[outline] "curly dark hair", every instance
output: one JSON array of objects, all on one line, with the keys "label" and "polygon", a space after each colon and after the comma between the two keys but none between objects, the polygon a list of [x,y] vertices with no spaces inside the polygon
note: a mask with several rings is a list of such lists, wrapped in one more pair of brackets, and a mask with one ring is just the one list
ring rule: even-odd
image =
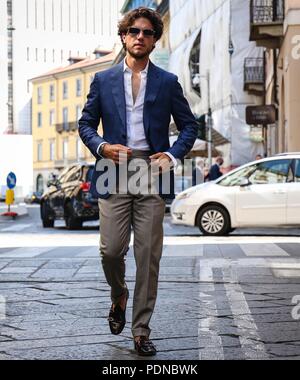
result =
[{"label": "curly dark hair", "polygon": [[149,8],[144,7],[140,7],[125,14],[123,18],[118,24],[118,33],[121,39],[122,43],[125,48],[122,38],[123,34],[127,34],[129,28],[134,24],[135,20],[141,18],[145,18],[149,20],[153,26],[155,33],[155,38],[157,42],[162,36],[164,28],[163,22],[159,13]]}]

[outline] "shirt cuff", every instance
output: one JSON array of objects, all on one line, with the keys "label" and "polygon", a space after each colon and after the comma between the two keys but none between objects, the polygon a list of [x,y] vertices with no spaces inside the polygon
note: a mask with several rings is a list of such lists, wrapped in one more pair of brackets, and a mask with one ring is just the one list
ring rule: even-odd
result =
[{"label": "shirt cuff", "polygon": [[173,165],[173,166],[175,169],[178,165],[177,159],[170,153],[168,152],[164,152],[164,154],[165,154],[171,158]]},{"label": "shirt cuff", "polygon": [[97,152],[98,156],[102,157],[101,152],[102,152],[102,148],[106,143],[107,145],[107,142],[104,142],[100,143],[97,149]]}]

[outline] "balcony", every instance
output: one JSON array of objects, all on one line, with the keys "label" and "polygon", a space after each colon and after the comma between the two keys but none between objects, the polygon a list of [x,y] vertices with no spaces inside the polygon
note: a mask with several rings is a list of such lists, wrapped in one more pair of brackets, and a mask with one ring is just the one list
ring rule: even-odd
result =
[{"label": "balcony", "polygon": [[260,46],[274,49],[280,47],[280,39],[283,37],[284,31],[283,25],[285,12],[284,11],[284,0],[250,0],[250,41],[256,41],[257,46]]},{"label": "balcony", "polygon": [[71,122],[69,123],[64,123],[56,124],[56,131],[57,133],[68,132],[73,132],[77,130],[78,128],[78,123],[76,122]]},{"label": "balcony", "polygon": [[246,58],[244,64],[244,91],[246,91],[250,94],[257,95],[263,95],[265,88],[265,79],[264,58]]}]

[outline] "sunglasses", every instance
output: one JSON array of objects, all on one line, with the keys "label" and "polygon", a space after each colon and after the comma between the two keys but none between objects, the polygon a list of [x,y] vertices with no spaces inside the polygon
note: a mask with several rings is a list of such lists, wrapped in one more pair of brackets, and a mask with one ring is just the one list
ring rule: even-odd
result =
[{"label": "sunglasses", "polygon": [[134,27],[132,27],[128,29],[128,34],[129,34],[133,37],[139,36],[138,35],[142,32],[144,36],[145,37],[151,37],[156,35],[155,31],[150,29],[141,29]]}]

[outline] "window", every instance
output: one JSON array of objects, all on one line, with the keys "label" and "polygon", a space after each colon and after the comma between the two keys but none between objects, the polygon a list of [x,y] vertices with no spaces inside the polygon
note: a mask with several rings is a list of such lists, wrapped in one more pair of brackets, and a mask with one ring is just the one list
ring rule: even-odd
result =
[{"label": "window", "polygon": [[44,49],[44,62],[48,61],[47,60],[47,51],[48,50]]},{"label": "window", "polygon": [[76,82],[76,95],[77,97],[82,95],[82,81],[81,79],[77,79]]},{"label": "window", "polygon": [[49,146],[49,155],[50,161],[54,161],[55,159],[55,143],[54,141],[50,141]]},{"label": "window", "polygon": [[296,159],[295,174],[295,182],[300,182],[300,159],[298,159],[297,161]]},{"label": "window", "polygon": [[189,64],[190,68],[191,82],[192,88],[197,94],[197,95],[201,96],[200,79],[200,54],[201,34],[201,30],[195,41],[193,47],[191,51]]},{"label": "window", "polygon": [[76,147],[76,156],[78,162],[82,157],[82,143],[80,138],[77,138]]},{"label": "window", "polygon": [[68,97],[68,84],[65,80],[63,83],[63,99],[67,99]]},{"label": "window", "polygon": [[27,48],[27,61],[31,60],[30,59],[30,50],[28,46]]},{"label": "window", "polygon": [[49,118],[49,122],[50,126],[53,126],[55,123],[55,112],[54,110],[50,110]]},{"label": "window", "polygon": [[37,145],[37,159],[38,161],[42,161],[42,142],[39,142]]},{"label": "window", "polygon": [[55,98],[54,89],[54,85],[52,85],[54,84],[50,85],[49,90],[49,99],[52,103],[53,102]]},{"label": "window", "polygon": [[37,102],[38,104],[42,104],[42,87],[38,87],[37,90]]},{"label": "window", "polygon": [[35,60],[38,61],[38,50],[36,47],[35,52]]},{"label": "window", "polygon": [[252,184],[273,184],[286,183],[291,163],[291,160],[277,160],[273,161],[268,161],[258,164],[257,168],[254,173],[250,175],[249,179]]},{"label": "window", "polygon": [[68,140],[64,140],[63,143],[63,160],[67,159],[68,157]]},{"label": "window", "polygon": [[82,108],[81,105],[77,105],[76,108],[76,121],[78,121],[81,117],[82,112]]},{"label": "window", "polygon": [[63,130],[66,131],[68,130],[68,109],[69,108],[65,107],[63,109]]},{"label": "window", "polygon": [[256,170],[257,166],[257,164],[255,165],[247,166],[247,167],[237,171],[237,172],[228,175],[218,183],[218,185],[230,187],[231,186],[240,186],[241,182],[241,181],[243,178],[247,178]]},{"label": "window", "polygon": [[40,174],[37,176],[36,183],[36,191],[42,193],[43,193],[44,189],[44,182],[42,174]]},{"label": "window", "polygon": [[38,128],[41,128],[42,126],[42,113],[40,112],[38,112],[37,119],[38,124]]}]

